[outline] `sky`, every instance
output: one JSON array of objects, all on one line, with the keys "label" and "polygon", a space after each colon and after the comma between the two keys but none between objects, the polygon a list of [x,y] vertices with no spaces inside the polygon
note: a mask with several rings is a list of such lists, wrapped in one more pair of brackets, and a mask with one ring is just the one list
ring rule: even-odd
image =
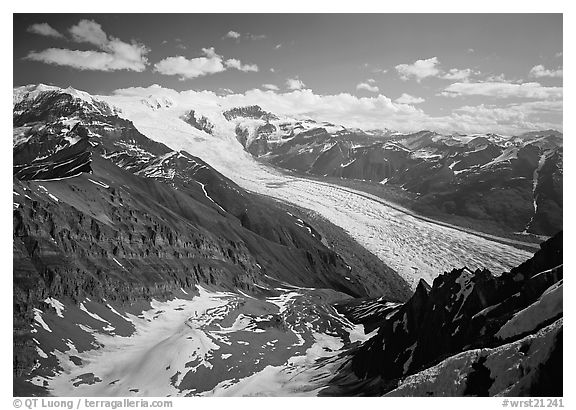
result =
[{"label": "sky", "polygon": [[562,129],[563,67],[562,14],[83,14],[14,14],[13,86],[40,83],[75,88],[99,95],[170,95],[192,105],[199,95],[223,105],[257,104],[278,114],[312,118],[365,129],[386,128],[402,131],[430,129],[442,132],[493,132],[511,134],[540,129]]}]

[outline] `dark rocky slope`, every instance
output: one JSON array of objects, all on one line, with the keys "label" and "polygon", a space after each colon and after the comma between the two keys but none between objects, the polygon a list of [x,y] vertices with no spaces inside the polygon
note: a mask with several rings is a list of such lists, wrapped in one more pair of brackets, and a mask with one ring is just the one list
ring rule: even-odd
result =
[{"label": "dark rocky slope", "polygon": [[[377,334],[358,348],[352,351],[325,394],[381,395],[390,392],[402,395],[486,395],[509,391],[517,395],[561,395],[562,378],[561,361],[555,358],[562,355],[562,233],[541,244],[541,249],[529,260],[508,272],[496,276],[484,269],[472,272],[465,268],[453,270],[437,277],[432,286],[422,281],[409,301],[401,305],[387,304],[382,300],[339,304],[338,309],[354,322],[367,324],[367,329],[378,328]],[[450,366],[463,360],[460,378],[449,372]],[[507,375],[499,366],[506,368],[526,368],[520,375]],[[515,352],[497,360],[492,357],[503,352]],[[461,385],[461,391],[452,390],[444,384]],[[543,386],[553,384],[556,388],[544,391]],[[487,383],[484,389],[476,378],[481,378]],[[489,359],[490,369],[484,366]],[[546,379],[552,377],[554,382]]]}]

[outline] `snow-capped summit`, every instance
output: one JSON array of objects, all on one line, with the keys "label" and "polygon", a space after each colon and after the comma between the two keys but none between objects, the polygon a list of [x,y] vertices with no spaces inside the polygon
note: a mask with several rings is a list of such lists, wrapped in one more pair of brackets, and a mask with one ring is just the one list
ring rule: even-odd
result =
[{"label": "snow-capped summit", "polygon": [[168,109],[176,105],[175,101],[169,97],[163,96],[159,96],[149,95],[148,97],[141,99],[141,103],[153,110]]},{"label": "snow-capped summit", "polygon": [[46,92],[55,91],[61,91],[62,89],[58,87],[42,84],[29,84],[24,86],[13,88],[13,106],[20,102],[24,100],[31,100],[35,98],[39,95]]},{"label": "snow-capped summit", "polygon": [[25,112],[32,114],[36,111],[48,110],[55,114],[60,111],[61,116],[68,116],[74,112],[91,112],[106,115],[113,115],[118,113],[119,109],[109,104],[101,99],[95,97],[86,92],[71,87],[63,88],[41,84],[36,85],[32,84],[25,86],[14,88],[13,95],[14,118]]}]

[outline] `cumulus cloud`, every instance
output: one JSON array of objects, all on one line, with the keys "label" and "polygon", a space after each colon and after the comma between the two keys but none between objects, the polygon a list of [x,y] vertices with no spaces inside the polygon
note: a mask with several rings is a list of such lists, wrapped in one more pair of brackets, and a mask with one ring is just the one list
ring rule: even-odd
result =
[{"label": "cumulus cloud", "polygon": [[286,85],[289,90],[299,90],[304,88],[306,86],[305,85],[300,79],[296,78],[288,78],[286,81]]},{"label": "cumulus cloud", "polygon": [[504,106],[488,105],[482,104],[475,106],[465,106],[455,109],[451,117],[451,121],[460,123],[460,128],[467,132],[495,132],[493,130],[497,130],[502,133],[513,134],[531,130],[554,128],[559,129],[562,123],[562,114],[563,106],[562,101],[533,101],[528,102],[509,104]]},{"label": "cumulus cloud", "polygon": [[297,90],[282,93],[271,90],[249,90],[244,93],[235,93],[227,95],[219,95],[210,91],[185,91],[179,92],[156,85],[144,88],[140,87],[116,90],[114,94],[136,96],[161,95],[170,97],[184,109],[191,106],[217,110],[223,110],[235,107],[257,104],[267,111],[296,118],[310,118],[364,129],[389,128],[401,131],[412,131],[427,129],[443,132],[494,132],[512,135],[518,134],[529,130],[551,128],[562,129],[562,101],[535,101],[497,106],[493,105],[463,106],[444,116],[430,116],[422,110],[412,105],[396,102],[381,94],[369,97],[359,97],[346,93],[330,95],[319,95],[309,89]]},{"label": "cumulus cloud", "polygon": [[280,49],[282,46],[281,42],[280,44],[275,45],[274,49],[275,48],[276,49]]},{"label": "cumulus cloud", "polygon": [[423,79],[433,77],[450,80],[466,80],[473,74],[478,74],[478,73],[469,68],[464,69],[452,68],[446,71],[440,67],[440,63],[437,57],[433,57],[425,60],[418,60],[411,64],[400,64],[395,67],[401,79],[405,81],[412,78],[419,82]]},{"label": "cumulus cloud", "polygon": [[[142,57],[143,50],[127,50],[129,55],[123,56],[106,52],[73,50],[53,48],[51,48],[38,52],[33,51],[28,54],[27,59],[42,62],[47,64],[72,67],[81,70],[106,71],[127,70],[140,72],[144,70],[146,59]],[[137,55],[135,59],[130,57],[130,55]]]},{"label": "cumulus cloud", "polygon": [[400,64],[395,67],[400,76],[401,80],[407,80],[411,78],[415,78],[418,82],[427,77],[432,77],[437,75],[441,72],[438,67],[439,62],[436,56],[428,59],[422,60],[418,60],[411,64]]},{"label": "cumulus cloud", "polygon": [[511,80],[506,78],[505,74],[501,73],[497,75],[496,74],[492,74],[487,77],[486,77],[485,81],[488,82],[507,83],[512,83],[516,81]]},{"label": "cumulus cloud", "polygon": [[184,79],[189,79],[216,73],[221,72],[226,70],[221,56],[217,55],[213,47],[202,49],[203,56],[190,59],[180,56],[167,57],[154,65],[155,71],[165,75],[177,75]]},{"label": "cumulus cloud", "polygon": [[379,92],[379,88],[377,86],[373,85],[370,84],[370,81],[366,81],[368,82],[364,82],[357,84],[356,89],[359,90],[365,90],[367,91],[376,93]]},{"label": "cumulus cloud", "polygon": [[83,20],[69,29],[73,42],[87,43],[97,47],[97,50],[76,50],[57,48],[51,48],[41,51],[32,51],[24,58],[29,60],[38,61],[53,65],[67,66],[81,70],[108,71],[125,70],[142,72],[148,63],[146,56],[149,51],[147,47],[134,41],[128,43],[106,34],[98,23],[90,20]]},{"label": "cumulus cloud", "polygon": [[37,23],[39,24],[34,24],[28,27],[27,31],[32,33],[37,34],[44,36],[58,38],[63,38],[64,36],[58,31],[52,27],[47,23]]},{"label": "cumulus cloud", "polygon": [[422,103],[426,100],[425,99],[420,97],[415,97],[410,95],[406,93],[403,93],[400,97],[393,101],[397,102],[395,103],[406,104],[418,104]]},{"label": "cumulus cloud", "polygon": [[230,30],[224,37],[224,38],[228,38],[237,39],[241,37],[241,34],[235,31]]},{"label": "cumulus cloud", "polygon": [[183,80],[196,78],[198,77],[225,71],[228,69],[234,69],[245,72],[252,71],[258,71],[257,65],[253,64],[242,64],[241,60],[233,59],[224,60],[222,56],[216,53],[215,48],[211,47],[202,49],[203,56],[189,59],[182,56],[178,56],[168,57],[158,62],[153,66],[155,71],[165,75],[177,75]]},{"label": "cumulus cloud", "polygon": [[263,84],[262,87],[268,90],[279,91],[279,87],[273,84]]},{"label": "cumulus cloud", "polygon": [[257,35],[256,34],[248,33],[242,34],[236,31],[231,30],[223,37],[221,38],[226,39],[234,39],[238,41],[242,38],[253,40],[259,40],[264,39],[267,37],[265,34],[261,34]]},{"label": "cumulus cloud", "polygon": [[545,77],[559,78],[563,77],[563,69],[559,68],[555,70],[551,70],[546,68],[542,65],[535,65],[530,71],[530,76],[538,78]]},{"label": "cumulus cloud", "polygon": [[450,97],[469,96],[475,95],[478,96],[484,96],[498,98],[508,98],[513,97],[535,99],[557,99],[562,98],[563,92],[562,87],[546,87],[536,82],[517,84],[502,82],[463,83],[459,82],[452,84],[445,88],[441,95]]},{"label": "cumulus cloud", "polygon": [[77,42],[84,42],[92,44],[97,46],[101,46],[105,45],[108,41],[108,37],[106,33],[102,29],[101,25],[91,20],[81,20],[80,22],[70,28],[69,31],[72,36],[73,40]]},{"label": "cumulus cloud", "polygon": [[229,59],[225,61],[225,63],[226,67],[236,69],[240,71],[247,72],[258,72],[258,66],[254,64],[242,64],[240,60],[236,59]]},{"label": "cumulus cloud", "polygon": [[473,72],[470,68],[464,69],[459,69],[453,68],[441,76],[441,78],[451,80],[464,80],[468,79]]}]

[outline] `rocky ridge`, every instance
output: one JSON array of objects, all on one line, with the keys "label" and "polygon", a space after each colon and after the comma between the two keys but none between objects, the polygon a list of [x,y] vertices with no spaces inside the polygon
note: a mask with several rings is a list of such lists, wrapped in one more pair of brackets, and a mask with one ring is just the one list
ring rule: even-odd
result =
[{"label": "rocky ridge", "polygon": [[[562,233],[541,244],[541,249],[529,260],[508,272],[496,276],[487,270],[455,269],[437,277],[431,285],[422,280],[411,298],[404,304],[386,304],[382,301],[348,302],[338,305],[337,309],[354,322],[363,323],[377,329],[377,334],[356,349],[352,350],[325,394],[337,394],[383,395],[387,393],[405,395],[492,395],[497,394],[532,395],[545,385],[555,384],[554,392],[561,394],[562,373],[555,358],[562,351],[562,297],[563,279]],[[457,362],[465,359],[466,363],[460,363],[460,377],[448,372]],[[495,359],[505,351],[521,352],[507,358]],[[433,381],[444,368],[446,372],[442,384]],[[518,368],[518,374],[501,373],[508,367]],[[451,384],[459,389],[447,388],[445,384]],[[417,379],[420,387],[416,390]]]}]

